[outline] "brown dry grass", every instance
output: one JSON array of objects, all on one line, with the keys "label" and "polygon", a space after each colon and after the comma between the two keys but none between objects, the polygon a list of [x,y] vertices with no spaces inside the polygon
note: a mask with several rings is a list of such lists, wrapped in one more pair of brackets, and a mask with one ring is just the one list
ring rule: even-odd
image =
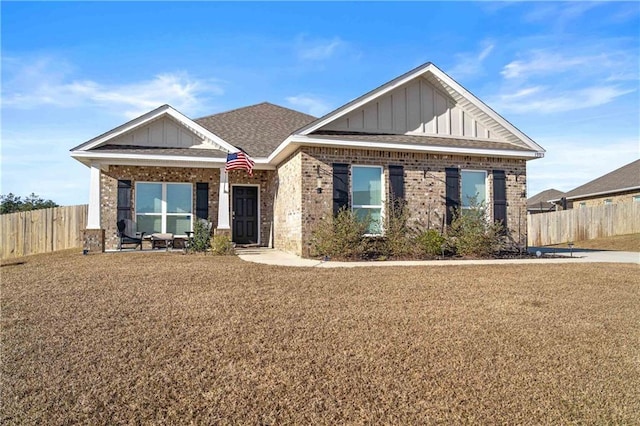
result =
[{"label": "brown dry grass", "polygon": [[636,265],[561,265],[409,267],[334,269],[287,268],[245,263],[236,258],[164,253],[129,253],[86,256],[68,252],[27,258],[26,263],[2,267],[2,405],[0,421],[4,424],[220,423],[225,424],[353,423],[598,424],[640,424],[640,311],[639,270]]},{"label": "brown dry grass", "polygon": [[[640,252],[640,234],[628,234],[626,235],[622,235],[574,242],[575,248],[588,249],[613,250],[617,251]],[[567,242],[562,244],[553,245],[549,247],[559,247],[564,248],[568,247]]]}]

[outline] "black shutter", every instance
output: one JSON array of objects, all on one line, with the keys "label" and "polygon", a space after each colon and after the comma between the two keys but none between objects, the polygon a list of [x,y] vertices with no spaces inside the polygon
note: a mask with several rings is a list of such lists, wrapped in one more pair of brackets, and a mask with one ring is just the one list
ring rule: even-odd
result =
[{"label": "black shutter", "polygon": [[124,219],[132,219],[131,206],[131,192],[132,184],[131,180],[118,180],[117,205],[117,221]]},{"label": "black shutter", "polygon": [[349,176],[348,178],[349,165],[345,164],[333,163],[333,213],[335,217],[338,214],[339,210],[349,205]]},{"label": "black shutter", "polygon": [[205,183],[196,183],[196,205],[195,209],[196,217],[202,219],[208,220],[209,213],[208,206],[208,195],[209,191],[208,187],[208,183],[204,182]]},{"label": "black shutter", "polygon": [[398,200],[404,200],[405,196],[404,189],[404,173],[403,166],[397,166],[389,165],[389,178],[390,182],[391,198],[394,202],[394,203]]},{"label": "black shutter", "polygon": [[445,168],[446,176],[446,210],[445,214],[446,218],[446,224],[450,226],[453,220],[454,210],[460,208],[460,173],[458,168]]},{"label": "black shutter", "polygon": [[507,221],[507,213],[506,190],[506,184],[505,171],[501,170],[493,170],[493,214],[495,222],[502,222],[506,227]]}]

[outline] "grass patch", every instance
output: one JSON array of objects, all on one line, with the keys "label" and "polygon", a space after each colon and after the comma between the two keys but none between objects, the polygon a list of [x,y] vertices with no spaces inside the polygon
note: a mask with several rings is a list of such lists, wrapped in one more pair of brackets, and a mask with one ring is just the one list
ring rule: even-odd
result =
[{"label": "grass patch", "polygon": [[637,265],[602,264],[417,267],[384,267],[371,274],[369,268],[327,269],[292,268],[244,263],[236,257],[186,256],[175,253],[118,253],[88,256],[69,252],[29,257],[27,263],[2,267],[2,309],[1,424],[223,423],[262,424],[285,423],[322,424],[363,423],[410,424],[434,423],[519,424],[640,424],[640,295]]},{"label": "grass patch", "polygon": [[[640,234],[629,234],[623,235],[574,242],[575,248],[609,250],[617,251],[640,252]],[[568,248],[568,244],[566,242],[562,244],[552,245],[548,247]]]}]

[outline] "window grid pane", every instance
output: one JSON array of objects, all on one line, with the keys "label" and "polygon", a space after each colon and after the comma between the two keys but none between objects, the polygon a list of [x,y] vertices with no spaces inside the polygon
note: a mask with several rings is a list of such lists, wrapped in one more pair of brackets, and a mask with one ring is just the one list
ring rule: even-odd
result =
[{"label": "window grid pane", "polygon": [[486,173],[483,171],[461,171],[461,204],[462,208],[470,208],[474,199],[478,206],[486,202]]},{"label": "window grid pane", "polygon": [[140,183],[136,185],[136,202],[135,207],[137,213],[155,213],[159,214],[162,213],[162,184],[158,183]]}]

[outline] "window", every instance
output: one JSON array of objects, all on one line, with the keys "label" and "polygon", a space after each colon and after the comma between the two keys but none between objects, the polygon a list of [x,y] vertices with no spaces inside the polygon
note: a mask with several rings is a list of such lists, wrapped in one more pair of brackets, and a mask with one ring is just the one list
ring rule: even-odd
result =
[{"label": "window", "polygon": [[604,205],[610,205],[612,204],[612,200],[610,199],[605,199],[604,201]]},{"label": "window", "polygon": [[580,202],[579,204],[579,208],[583,208],[586,207],[586,202]]},{"label": "window", "polygon": [[376,166],[352,166],[352,183],[351,187],[352,205],[352,209],[360,220],[369,220],[367,233],[370,235],[382,235],[383,194],[382,177],[382,167]]},{"label": "window", "polygon": [[640,195],[637,195],[633,197],[633,202],[640,202]]},{"label": "window", "polygon": [[477,206],[486,204],[487,193],[486,186],[486,171],[477,171],[463,170],[461,173],[461,209],[471,209],[474,205]]},{"label": "window", "polygon": [[137,227],[139,232],[152,233],[172,233],[176,235],[184,235],[192,228],[192,185],[187,183],[136,183],[135,203]]}]

